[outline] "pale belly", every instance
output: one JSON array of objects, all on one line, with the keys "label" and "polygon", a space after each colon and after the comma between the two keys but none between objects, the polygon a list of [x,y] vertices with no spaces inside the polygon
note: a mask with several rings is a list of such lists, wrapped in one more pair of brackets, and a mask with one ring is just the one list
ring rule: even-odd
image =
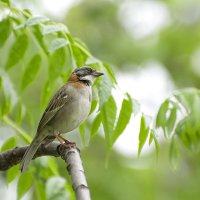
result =
[{"label": "pale belly", "polygon": [[88,98],[84,97],[86,98],[77,98],[77,100],[68,102],[61,110],[56,113],[56,115],[54,119],[51,123],[51,129],[52,127],[54,131],[58,131],[61,133],[66,133],[71,131],[78,127],[87,117],[90,111],[91,105],[91,103]]}]

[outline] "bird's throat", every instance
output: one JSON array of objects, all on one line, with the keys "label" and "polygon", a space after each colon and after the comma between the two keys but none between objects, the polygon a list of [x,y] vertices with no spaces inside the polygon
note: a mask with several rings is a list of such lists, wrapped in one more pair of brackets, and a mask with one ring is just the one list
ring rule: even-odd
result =
[{"label": "bird's throat", "polygon": [[88,86],[91,86],[92,84],[90,80],[80,80],[80,83],[81,81],[84,85]]}]

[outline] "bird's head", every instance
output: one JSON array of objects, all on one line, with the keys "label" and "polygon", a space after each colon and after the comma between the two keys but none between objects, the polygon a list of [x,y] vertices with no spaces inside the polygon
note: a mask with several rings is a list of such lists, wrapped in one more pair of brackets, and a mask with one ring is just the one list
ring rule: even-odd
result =
[{"label": "bird's head", "polygon": [[80,81],[82,81],[91,85],[94,82],[95,78],[103,75],[103,73],[99,72],[94,69],[87,66],[82,66],[84,67],[77,68],[74,70],[72,74],[76,75]]}]

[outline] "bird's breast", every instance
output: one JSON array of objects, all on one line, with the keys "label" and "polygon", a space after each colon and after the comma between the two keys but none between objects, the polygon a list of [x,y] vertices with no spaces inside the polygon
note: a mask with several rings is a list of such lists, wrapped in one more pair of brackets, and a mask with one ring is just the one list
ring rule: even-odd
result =
[{"label": "bird's breast", "polygon": [[62,133],[70,132],[71,131],[79,126],[87,117],[90,111],[91,105],[91,90],[86,90],[82,89],[84,90],[75,91],[71,96],[67,102],[60,111],[59,110],[57,114],[55,117],[54,124],[54,128]]}]

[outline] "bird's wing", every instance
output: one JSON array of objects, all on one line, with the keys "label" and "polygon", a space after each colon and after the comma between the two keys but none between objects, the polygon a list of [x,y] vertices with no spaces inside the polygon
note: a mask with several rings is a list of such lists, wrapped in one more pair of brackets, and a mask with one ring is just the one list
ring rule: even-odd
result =
[{"label": "bird's wing", "polygon": [[55,115],[65,104],[69,99],[69,95],[66,92],[65,86],[63,86],[53,97],[49,103],[42,116],[38,126],[37,132],[41,132],[39,131],[45,127],[45,126]]}]

